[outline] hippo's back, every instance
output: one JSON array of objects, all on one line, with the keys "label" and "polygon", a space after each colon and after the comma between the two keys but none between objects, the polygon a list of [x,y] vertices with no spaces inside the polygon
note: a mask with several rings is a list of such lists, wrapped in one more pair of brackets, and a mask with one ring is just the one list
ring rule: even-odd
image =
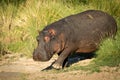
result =
[{"label": "hippo's back", "polygon": [[[90,48],[92,52],[92,48],[94,52],[94,49],[96,49],[101,41],[102,40],[107,37],[114,37],[117,31],[117,26],[116,22],[114,18],[108,14],[104,12],[96,10],[90,10],[83,12],[76,15],[68,16],[70,17],[66,18],[66,21],[72,25],[68,27],[70,27],[71,28],[74,35],[75,36],[71,35],[71,38],[74,40],[71,40],[76,42],[75,46],[76,45],[80,44],[79,45],[79,49],[81,49],[77,51],[80,52],[91,52],[89,50]],[[87,47],[88,47],[88,51],[87,51]],[[84,49],[86,50],[83,50]]]},{"label": "hippo's back", "polygon": [[106,37],[113,36],[115,35],[117,30],[117,26],[116,22],[114,18],[108,14],[101,11],[95,10],[89,10],[84,12],[83,12],[76,15],[74,15],[67,19],[69,23],[74,23],[70,25],[72,26],[71,27],[75,29],[73,29],[74,31],[76,36],[78,35],[80,39],[88,39],[86,40],[94,39],[101,40],[101,39]]}]

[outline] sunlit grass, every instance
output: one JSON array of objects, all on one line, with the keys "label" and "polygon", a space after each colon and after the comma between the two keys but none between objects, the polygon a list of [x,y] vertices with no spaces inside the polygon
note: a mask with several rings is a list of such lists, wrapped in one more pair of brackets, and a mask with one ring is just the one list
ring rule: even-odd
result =
[{"label": "sunlit grass", "polygon": [[119,66],[120,62],[120,43],[119,45],[120,41],[120,34],[118,33],[116,37],[116,40],[109,39],[104,41],[100,47],[100,48],[101,49],[96,52],[97,54],[95,61],[96,64],[102,66],[108,65],[109,66],[117,66],[115,65]]}]

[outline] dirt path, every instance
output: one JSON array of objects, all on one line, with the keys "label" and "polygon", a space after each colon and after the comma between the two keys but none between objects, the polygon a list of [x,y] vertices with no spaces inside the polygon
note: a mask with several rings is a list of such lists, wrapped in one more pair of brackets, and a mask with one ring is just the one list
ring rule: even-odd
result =
[{"label": "dirt path", "polygon": [[[35,62],[31,59],[30,59],[23,57],[17,57],[11,56],[6,59],[0,61],[0,80],[120,80],[120,70],[117,70],[116,72],[116,68],[112,68],[106,67],[102,68],[102,72],[96,73],[98,72],[90,73],[86,72],[81,70],[64,72],[58,72],[53,70],[49,71],[40,71],[47,67],[53,62],[55,61],[56,57],[53,57],[50,61],[46,62]],[[86,59],[88,60],[79,61],[78,63],[74,63],[76,64],[82,65],[83,66],[89,64],[89,61],[90,63],[91,59]],[[10,60],[11,57],[15,59],[14,60]],[[74,66],[74,64],[73,65],[71,66]]]}]

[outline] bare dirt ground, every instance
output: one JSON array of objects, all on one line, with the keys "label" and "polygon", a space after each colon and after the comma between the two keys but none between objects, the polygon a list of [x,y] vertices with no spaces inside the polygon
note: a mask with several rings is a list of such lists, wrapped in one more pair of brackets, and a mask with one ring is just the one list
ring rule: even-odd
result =
[{"label": "bare dirt ground", "polygon": [[[21,57],[17,55],[17,58],[14,54],[14,56],[10,54],[4,57],[4,58],[0,60],[0,80],[120,80],[120,72],[120,68],[112,67],[113,68],[107,67],[103,67],[101,68],[101,72],[97,72],[91,73],[81,70],[75,70],[64,72],[58,72],[53,70],[45,71],[40,71],[42,70],[49,66],[50,64],[51,66],[51,63],[55,61],[56,57],[53,57],[50,61],[46,62],[36,62],[32,60],[34,59],[30,59],[25,57]],[[70,66],[70,67],[72,66],[79,65],[84,66],[89,64],[92,59],[85,59],[87,60],[80,61]],[[118,69],[119,69],[119,70],[115,70]]]}]

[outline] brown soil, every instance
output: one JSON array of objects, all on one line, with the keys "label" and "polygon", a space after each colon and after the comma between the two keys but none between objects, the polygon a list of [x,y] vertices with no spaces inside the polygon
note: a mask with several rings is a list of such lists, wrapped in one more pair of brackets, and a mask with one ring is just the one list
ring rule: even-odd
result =
[{"label": "brown soil", "polygon": [[[90,72],[88,71],[79,70],[75,70],[64,72],[58,72],[53,70],[45,71],[40,71],[42,70],[49,66],[51,63],[55,61],[56,57],[56,56],[51,59],[50,61],[46,62],[36,62],[32,60],[34,59],[30,59],[25,57],[21,57],[17,55],[17,57],[9,54],[10,55],[5,56],[4,58],[0,60],[0,80],[120,80],[120,68],[112,67],[113,68],[107,67],[103,67],[101,68],[101,72],[88,73]],[[87,60],[80,61],[70,66],[70,67],[72,66],[79,65],[84,66],[89,64],[89,62],[93,59],[85,59]]]}]

